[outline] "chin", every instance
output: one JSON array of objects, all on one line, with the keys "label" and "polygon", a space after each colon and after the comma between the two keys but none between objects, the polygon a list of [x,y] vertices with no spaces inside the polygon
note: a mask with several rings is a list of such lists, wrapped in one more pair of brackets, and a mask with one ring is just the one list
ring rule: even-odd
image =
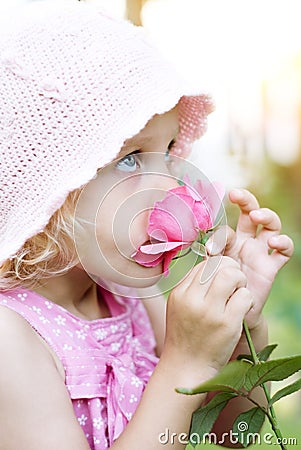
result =
[{"label": "chin", "polygon": [[157,275],[157,276],[145,278],[131,278],[123,283],[122,283],[124,286],[136,288],[143,288],[150,287],[156,284],[160,281],[162,275]]},{"label": "chin", "polygon": [[156,267],[150,268],[139,266],[137,271],[136,267],[131,273],[122,273],[124,274],[119,273],[115,280],[111,280],[113,281],[127,287],[141,288],[148,287],[152,286],[159,282],[162,276],[162,267],[158,266]]},{"label": "chin", "polygon": [[99,284],[101,284],[100,280],[102,280],[106,283],[111,284],[118,285],[130,288],[145,288],[150,287],[158,283],[162,277],[163,271],[163,265],[161,264],[155,267],[144,267],[135,262],[129,263],[127,260],[127,264],[122,266],[113,268],[113,265],[104,267],[103,265],[101,271],[97,270],[88,270],[89,276],[95,280]]}]

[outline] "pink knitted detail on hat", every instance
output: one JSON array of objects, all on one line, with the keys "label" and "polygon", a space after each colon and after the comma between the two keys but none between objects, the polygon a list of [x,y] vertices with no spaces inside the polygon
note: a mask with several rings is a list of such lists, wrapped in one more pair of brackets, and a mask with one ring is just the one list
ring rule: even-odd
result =
[{"label": "pink knitted detail on hat", "polygon": [[[0,52],[0,264],[13,255],[21,248],[26,240],[44,229],[53,213],[62,205],[69,192],[87,183],[95,175],[96,170],[114,159],[118,153],[124,141],[139,132],[153,115],[166,112],[179,102],[179,114],[180,130],[175,149],[176,153],[185,156],[189,153],[192,142],[205,132],[207,114],[213,109],[210,98],[188,87],[177,75],[174,69],[147,40],[143,30],[125,21],[111,18],[83,2],[75,2],[60,7],[19,25],[17,31],[11,32],[1,39]],[[45,8],[43,2],[35,8]]]}]

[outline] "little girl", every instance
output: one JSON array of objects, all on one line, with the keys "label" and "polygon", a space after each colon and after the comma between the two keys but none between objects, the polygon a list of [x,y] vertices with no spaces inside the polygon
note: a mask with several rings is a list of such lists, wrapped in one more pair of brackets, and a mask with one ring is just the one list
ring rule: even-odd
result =
[{"label": "little girl", "polygon": [[[39,5],[34,20],[25,20],[0,43],[0,131],[1,135],[0,214],[0,450],[138,449],[183,448],[183,439],[161,444],[159,437],[167,429],[176,436],[189,432],[191,415],[206,399],[204,395],[186,396],[174,392],[177,386],[192,387],[212,377],[234,356],[248,351],[242,332],[242,320],[246,317],[256,348],[261,349],[267,342],[266,324],[261,314],[275,275],[292,254],[293,245],[288,236],[280,235],[281,223],[276,213],[259,206],[255,198],[245,190],[233,190],[229,197],[241,210],[236,232],[227,227],[226,257],[214,256],[223,249],[214,250],[207,263],[216,266],[216,258],[222,258],[218,268],[206,283],[199,282],[205,263],[198,264],[170,293],[166,315],[164,300],[154,287],[162,274],[162,265],[147,267],[138,264],[131,256],[148,239],[147,228],[149,210],[162,193],[178,184],[172,174],[172,155],[187,156],[194,140],[203,134],[212,104],[207,96],[190,90],[152,47],[141,30],[125,22],[114,19],[82,3],[69,5],[40,13]],[[229,430],[237,413],[247,407],[242,400],[237,399],[227,406],[216,425],[215,433]],[[140,290],[152,286],[153,299],[139,300]],[[127,295],[121,295],[111,287],[119,285],[128,289]]]}]

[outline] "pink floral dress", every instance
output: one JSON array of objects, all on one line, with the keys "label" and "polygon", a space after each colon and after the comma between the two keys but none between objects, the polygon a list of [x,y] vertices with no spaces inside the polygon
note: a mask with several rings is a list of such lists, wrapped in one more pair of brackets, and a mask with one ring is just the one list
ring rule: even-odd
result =
[{"label": "pink floral dress", "polygon": [[85,434],[91,449],[102,450],[110,447],[123,430],[134,413],[146,384],[158,361],[154,351],[155,341],[149,319],[142,303],[138,299],[115,296],[104,290],[100,290],[109,308],[111,317],[88,321],[77,317],[62,307],[31,291],[23,289],[0,293],[0,305],[10,308],[22,316],[45,340],[56,353],[65,368],[65,383],[73,404],[75,414]]}]

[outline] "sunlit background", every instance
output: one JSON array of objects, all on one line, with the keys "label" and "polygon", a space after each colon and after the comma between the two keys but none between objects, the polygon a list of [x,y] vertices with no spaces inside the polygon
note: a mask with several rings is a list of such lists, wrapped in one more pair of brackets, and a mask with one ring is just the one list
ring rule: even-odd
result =
[{"label": "sunlit background", "polygon": [[[284,231],[294,238],[296,249],[293,259],[277,278],[265,311],[270,325],[270,340],[279,344],[274,356],[285,356],[301,352],[301,204],[301,47],[300,0],[133,0],[90,0],[90,3],[98,3],[114,14],[131,20],[144,26],[151,37],[167,58],[173,61],[180,73],[198,88],[213,95],[217,110],[210,116],[208,132],[195,146],[191,159],[209,178],[222,180],[228,188],[236,186],[248,187],[257,195],[262,205],[273,208],[281,215]],[[283,399],[275,406],[284,436],[298,438],[298,444],[287,448],[301,448],[300,418],[301,414],[301,397],[300,392]],[[29,1],[13,0],[0,0],[0,15],[7,9],[15,10]],[[229,207],[229,221],[234,224],[237,212]],[[286,380],[273,386],[274,390],[288,384]],[[271,446],[263,444],[252,448],[265,449]]]}]

